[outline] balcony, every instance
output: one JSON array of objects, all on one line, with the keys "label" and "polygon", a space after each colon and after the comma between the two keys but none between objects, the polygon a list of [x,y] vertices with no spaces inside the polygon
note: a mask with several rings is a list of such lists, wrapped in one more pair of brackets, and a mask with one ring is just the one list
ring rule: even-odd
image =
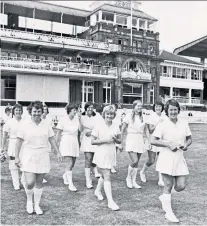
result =
[{"label": "balcony", "polygon": [[155,57],[157,56],[155,50],[151,50],[146,48],[139,48],[131,46],[127,46],[114,44],[109,44],[109,50],[112,52],[117,52],[132,53],[140,55]]},{"label": "balcony", "polygon": [[49,46],[53,46],[59,48],[73,49],[82,50],[93,52],[96,52],[109,53],[109,46],[107,43],[83,39],[64,37],[39,33],[35,33],[23,31],[7,29],[0,29],[0,35],[2,40],[5,41],[18,42],[30,44],[42,45]]},{"label": "balcony", "polygon": [[192,97],[190,98],[182,96],[173,96],[172,98],[169,96],[165,96],[164,100],[165,102],[165,104],[168,100],[173,98],[173,99],[177,100],[180,104],[189,105],[203,105],[201,99],[196,97]]},{"label": "balcony", "polygon": [[123,71],[121,74],[122,81],[123,80],[130,80],[144,82],[150,82],[152,81],[152,77],[150,73],[138,71],[139,72],[131,71]]},{"label": "balcony", "polygon": [[63,62],[42,60],[32,59],[4,57],[1,57],[1,70],[10,71],[20,72],[49,74],[60,75],[78,76],[82,76],[98,78],[115,78],[117,75],[117,68],[112,68],[105,66],[93,65],[82,63]]}]

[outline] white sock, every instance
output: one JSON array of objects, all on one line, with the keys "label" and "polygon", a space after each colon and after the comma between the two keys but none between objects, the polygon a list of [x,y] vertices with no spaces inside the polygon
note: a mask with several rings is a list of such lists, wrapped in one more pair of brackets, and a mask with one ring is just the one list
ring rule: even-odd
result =
[{"label": "white sock", "polygon": [[107,181],[104,181],[104,189],[108,202],[109,203],[114,202],[112,196],[111,182]]},{"label": "white sock", "polygon": [[34,191],[34,200],[35,206],[39,206],[42,194],[43,190],[43,188],[36,188],[35,186]]},{"label": "white sock", "polygon": [[27,201],[29,202],[33,202],[33,197],[34,189],[29,189],[25,188],[25,190],[27,197]]}]

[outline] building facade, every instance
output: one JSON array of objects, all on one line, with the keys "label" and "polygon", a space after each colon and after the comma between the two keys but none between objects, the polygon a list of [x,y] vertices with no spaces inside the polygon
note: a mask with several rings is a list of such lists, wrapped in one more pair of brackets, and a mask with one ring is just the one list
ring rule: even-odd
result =
[{"label": "building facade", "polygon": [[50,107],[61,107],[70,102],[79,102],[83,104],[87,101],[106,104],[111,103],[118,103],[123,107],[131,107],[132,102],[137,98],[147,105],[153,104],[159,96],[159,34],[155,31],[154,26],[156,19],[139,10],[136,1],[132,6],[126,1],[96,2],[89,11],[32,1],[1,1],[1,8],[1,84],[1,99],[2,105],[18,102],[25,106],[31,101],[38,99],[43,101]]},{"label": "building facade", "polygon": [[203,93],[204,87],[203,76],[204,68],[203,64],[197,63],[193,61],[166,51],[162,51],[160,55],[160,59],[164,60],[160,64],[161,68],[160,83],[160,96],[165,103],[168,99],[172,98],[176,99],[182,105],[186,106],[187,109],[194,108],[198,108],[203,107]]}]

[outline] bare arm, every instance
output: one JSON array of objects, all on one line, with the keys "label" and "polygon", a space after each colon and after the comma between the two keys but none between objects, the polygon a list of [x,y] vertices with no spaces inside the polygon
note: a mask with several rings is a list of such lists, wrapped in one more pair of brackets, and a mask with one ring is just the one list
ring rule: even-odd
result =
[{"label": "bare arm", "polygon": [[155,128],[155,126],[151,124],[147,124],[148,126],[149,133],[152,134],[154,132]]},{"label": "bare arm", "polygon": [[58,129],[57,130],[55,137],[56,143],[58,147],[60,143],[60,137],[62,130]]},{"label": "bare arm", "polygon": [[191,136],[187,136],[186,139],[186,143],[184,147],[182,149],[183,151],[187,151],[187,149],[192,143],[192,137]]},{"label": "bare arm", "polygon": [[114,141],[114,139],[113,138],[109,139],[97,139],[97,137],[91,136],[91,144],[94,145],[99,145],[113,143]]},{"label": "bare arm", "polygon": [[50,143],[55,150],[55,151],[57,154],[58,161],[61,161],[62,163],[62,157],[58,147],[57,143],[55,139],[55,136],[54,136],[52,137],[51,137],[48,139]]},{"label": "bare arm", "polygon": [[6,148],[7,139],[9,138],[9,136],[8,132],[4,131],[3,137],[3,141],[2,148],[4,150],[6,150],[7,146]]},{"label": "bare arm", "polygon": [[153,136],[152,136],[151,140],[151,144],[156,146],[159,147],[165,147],[169,148],[173,151],[177,151],[179,149],[178,144],[177,144],[173,142],[168,141],[160,139],[160,138]]},{"label": "bare arm", "polygon": [[124,122],[123,123],[121,130],[121,137],[120,138],[122,142],[124,138],[124,135],[128,126],[128,124]]},{"label": "bare arm", "polygon": [[19,168],[20,166],[20,161],[19,154],[24,140],[22,138],[18,138],[17,136],[17,139],[15,149],[15,163]]}]

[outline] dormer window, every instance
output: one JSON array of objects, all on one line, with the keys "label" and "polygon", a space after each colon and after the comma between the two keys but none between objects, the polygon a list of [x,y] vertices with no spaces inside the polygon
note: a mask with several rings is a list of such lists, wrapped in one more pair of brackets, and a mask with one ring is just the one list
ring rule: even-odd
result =
[{"label": "dormer window", "polygon": [[116,23],[122,25],[127,25],[127,17],[119,15],[117,15],[116,18]]},{"label": "dormer window", "polygon": [[102,13],[102,20],[105,21],[109,21],[114,22],[114,14],[113,13],[103,12]]}]

